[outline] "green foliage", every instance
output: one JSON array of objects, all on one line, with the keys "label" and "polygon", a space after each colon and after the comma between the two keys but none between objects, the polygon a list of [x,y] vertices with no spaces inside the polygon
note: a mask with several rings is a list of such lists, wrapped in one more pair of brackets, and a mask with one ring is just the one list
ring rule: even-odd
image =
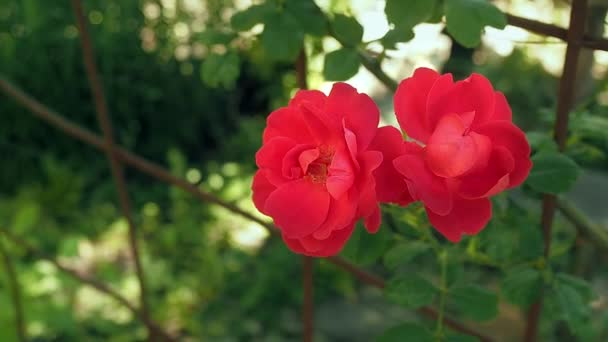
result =
[{"label": "green foliage", "polygon": [[363,28],[359,22],[353,17],[348,16],[340,14],[336,14],[332,23],[332,27],[334,35],[340,42],[346,46],[350,47],[354,47],[358,45],[361,41],[363,36]]},{"label": "green foliage", "polygon": [[328,30],[328,23],[326,18],[314,1],[310,0],[287,0],[285,4],[285,11],[291,13],[296,19],[303,32],[316,36],[322,36],[326,34]]},{"label": "green foliage", "polygon": [[542,288],[543,282],[541,274],[538,270],[530,268],[520,268],[518,269],[510,270],[502,281],[501,288],[501,294],[507,301],[525,308],[531,305],[538,297]]},{"label": "green foliage", "polygon": [[276,11],[266,18],[264,29],[261,38],[262,45],[265,49],[269,57],[278,61],[293,61],[296,57],[302,48],[304,36],[302,29],[295,16],[288,12],[280,12]]},{"label": "green foliage", "polygon": [[206,84],[212,87],[222,86],[229,89],[233,88],[240,73],[240,61],[238,55],[234,52],[230,51],[223,55],[213,53],[208,56],[207,57],[202,64],[201,69],[201,78]]},{"label": "green foliage", "polygon": [[574,161],[563,154],[546,152],[537,154],[532,158],[533,166],[526,183],[539,192],[557,194],[569,190],[576,180],[581,170]]},{"label": "green foliage", "polygon": [[466,47],[476,47],[480,42],[480,36],[485,26],[491,26],[501,29],[505,27],[507,23],[506,16],[497,8],[491,3],[484,0],[445,0],[445,5],[446,27],[448,31],[454,38],[457,42]]},{"label": "green foliage", "polygon": [[568,325],[571,331],[577,334],[581,333],[580,329],[583,324],[590,319],[591,312],[590,303],[592,296],[591,286],[582,279],[565,274],[558,274],[551,289],[552,294],[554,294],[561,317]]},{"label": "green foliage", "polygon": [[262,3],[264,4],[254,5],[242,11],[235,13],[231,18],[231,25],[235,30],[240,31],[244,31],[249,30],[257,24],[263,23],[267,17],[271,15],[274,10],[272,6],[268,3]]},{"label": "green foliage", "polygon": [[386,49],[394,49],[397,43],[406,42],[414,38],[414,33],[411,28],[407,27],[398,27],[388,31],[382,39],[381,41],[383,45]]},{"label": "green foliage", "polygon": [[400,274],[389,280],[384,291],[388,299],[405,307],[414,309],[431,304],[438,291],[433,284],[424,278],[416,274]]},{"label": "green foliage", "polygon": [[459,312],[466,317],[479,321],[484,321],[494,319],[498,313],[498,297],[494,292],[473,284],[470,284],[465,286],[460,286],[450,289],[450,295],[449,297],[452,303]]},{"label": "green foliage", "polygon": [[323,74],[326,80],[337,81],[343,81],[352,77],[358,72],[361,64],[358,52],[353,48],[345,47],[327,54],[325,57],[325,62],[323,72]]},{"label": "green foliage", "polygon": [[385,229],[380,229],[377,233],[370,235],[365,229],[362,224],[357,224],[355,230],[348,241],[341,254],[356,263],[362,265],[369,265],[374,263],[382,257],[390,246],[391,238],[390,232]]},{"label": "green foliage", "polygon": [[411,0],[386,0],[385,12],[389,21],[399,28],[405,28],[410,29],[414,27],[415,25],[428,20],[433,16],[435,9],[438,5],[438,1],[436,0],[421,1]]},{"label": "green foliage", "polygon": [[425,328],[420,325],[412,323],[404,323],[397,326],[391,328],[384,332],[375,342],[421,342],[434,341],[433,335]]},{"label": "green foliage", "polygon": [[392,270],[409,263],[415,258],[419,255],[426,252],[431,248],[428,244],[422,241],[408,241],[406,242],[401,242],[397,244],[393,247],[385,254],[383,259],[386,267]]}]

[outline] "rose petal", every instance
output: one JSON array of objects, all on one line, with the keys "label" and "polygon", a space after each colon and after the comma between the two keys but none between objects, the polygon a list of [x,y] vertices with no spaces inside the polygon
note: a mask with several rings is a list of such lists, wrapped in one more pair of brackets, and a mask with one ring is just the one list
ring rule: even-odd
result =
[{"label": "rose petal", "polygon": [[333,127],[338,127],[342,124],[344,116],[346,115],[346,109],[349,105],[352,100],[352,97],[358,94],[357,90],[348,84],[342,82],[338,82],[333,85],[329,95],[325,104],[324,111],[328,113],[334,120],[335,126]]},{"label": "rose petal", "polygon": [[[301,240],[290,238],[283,234],[283,239],[287,246],[293,251],[297,253],[315,257],[327,257],[335,255],[339,253],[354,230],[354,223],[351,223],[349,227],[335,231],[326,239],[322,240],[322,248],[318,250],[307,250]],[[311,244],[310,237],[307,239],[306,246],[310,248],[316,249],[316,245]]]},{"label": "rose petal", "polygon": [[309,165],[314,161],[319,158],[320,153],[317,147],[313,149],[309,149],[302,152],[300,154],[298,157],[298,161],[303,173],[306,174]]},{"label": "rose petal", "polygon": [[329,195],[322,186],[318,185],[304,179],[300,179],[282,185],[269,195],[263,211],[273,218],[277,226],[282,230],[283,234],[293,238],[299,238],[310,234],[319,228],[322,223],[326,220],[329,208],[330,199]]},{"label": "rose petal", "polygon": [[413,201],[401,174],[397,171],[393,165],[393,160],[399,156],[407,152],[406,144],[412,144],[404,141],[400,132],[394,127],[390,126],[386,126],[378,129],[376,136],[370,145],[368,149],[381,151],[383,154],[383,160],[380,166],[374,172],[374,177],[376,181],[376,192],[378,201],[396,203],[405,205]]},{"label": "rose petal", "polygon": [[[302,153],[306,151],[314,150],[314,145],[308,144],[301,144],[295,146],[288,151],[283,158],[282,162],[281,171],[282,176],[287,180],[294,180],[300,178],[304,175],[304,171],[302,167],[299,159]],[[269,178],[271,182],[275,182],[273,178]]]},{"label": "rose petal", "polygon": [[428,144],[425,149],[425,155],[429,168],[437,175],[445,178],[456,177],[466,172],[474,165],[477,156],[475,143],[472,137],[464,134],[466,128],[463,123],[461,117],[455,114],[448,114],[442,117],[430,138]]},{"label": "rose petal", "polygon": [[527,177],[532,166],[530,155],[531,150],[524,133],[516,126],[510,122],[506,121],[493,121],[483,124],[476,128],[476,132],[484,135],[490,138],[494,147],[502,146],[510,152],[514,160],[514,166],[513,170],[509,175],[509,184],[508,189],[520,185]]},{"label": "rose petal", "polygon": [[372,214],[366,217],[365,216],[364,225],[366,229],[369,233],[375,233],[379,230],[381,223],[381,214],[379,206],[376,205],[376,207],[372,213]]},{"label": "rose petal", "polygon": [[361,217],[366,217],[372,214],[373,211],[377,205],[375,186],[375,180],[373,176],[373,172],[381,163],[383,158],[381,153],[376,151],[366,151],[360,156],[359,160],[361,168],[357,181],[357,187],[359,190],[359,200],[358,215]]},{"label": "rose petal", "polygon": [[293,98],[290,101],[288,106],[296,108],[302,103],[307,102],[320,109],[324,108],[327,98],[327,97],[323,92],[316,90],[298,90]]},{"label": "rose petal", "polygon": [[448,214],[443,216],[435,213],[427,207],[427,215],[431,224],[443,235],[451,242],[459,242],[462,234],[474,235],[481,231],[485,227],[492,215],[491,203],[489,199],[485,198],[471,200],[457,199],[453,200],[453,208]]},{"label": "rose petal", "polygon": [[369,144],[375,136],[379,121],[379,109],[373,100],[365,94],[357,94],[351,97],[351,101],[345,109],[346,111],[344,118],[344,126],[353,132],[357,139],[357,145],[359,149],[364,150],[369,146]]},{"label": "rose petal", "polygon": [[256,164],[261,169],[265,169],[269,171],[266,176],[271,183],[278,186],[290,180],[289,178],[285,178],[283,171],[283,160],[290,150],[297,146],[295,141],[289,138],[283,137],[275,137],[264,144],[256,154]]},{"label": "rose petal", "polygon": [[355,217],[357,207],[357,203],[354,190],[348,193],[336,200],[332,199],[326,221],[313,233],[313,237],[320,240],[327,239],[331,233],[335,230],[343,229],[353,221]]},{"label": "rose petal", "polygon": [[351,157],[348,151],[340,150],[335,153],[331,163],[328,169],[328,177],[326,183],[327,189],[328,191],[334,199],[338,199],[353,186],[355,179],[355,172],[351,161]]},{"label": "rose petal", "polygon": [[446,215],[452,208],[452,195],[447,186],[443,178],[437,177],[426,165],[421,155],[410,154],[406,154],[397,158],[392,162],[396,170],[404,176],[410,193],[414,200],[420,200],[428,207],[436,213]]},{"label": "rose petal", "polygon": [[268,197],[276,188],[273,184],[269,182],[265,174],[267,170],[258,170],[253,178],[252,187],[252,197],[254,204],[259,211],[263,213],[267,213],[264,211],[265,203]]},{"label": "rose petal", "polygon": [[289,138],[298,143],[308,143],[312,142],[312,137],[300,113],[299,109],[286,107],[282,107],[272,112],[267,119],[267,126],[263,134],[263,143],[265,144],[273,138],[278,137],[282,137]]},{"label": "rose petal", "polygon": [[458,187],[458,192],[461,197],[471,199],[492,196],[504,190],[509,184],[509,173],[514,169],[514,160],[510,152],[502,146],[498,146],[493,149],[486,167],[475,172],[467,174],[459,179],[460,183]]},{"label": "rose petal", "polygon": [[410,78],[407,78],[400,83],[394,97],[394,107],[397,119],[402,130],[408,134],[412,138],[422,142],[426,142],[432,131],[428,128],[427,111],[427,100],[429,93],[435,82],[440,76],[436,71],[426,68],[418,68]]},{"label": "rose petal", "polygon": [[476,113],[470,126],[474,127],[487,121],[493,113],[495,96],[493,88],[488,79],[481,75],[477,74],[472,74],[468,79],[456,82],[453,86],[437,90],[433,89],[429,95],[429,102],[428,113],[429,127],[432,129],[445,115],[452,114],[460,115],[467,114],[471,120],[470,113],[472,112]]},{"label": "rose petal", "polygon": [[491,120],[495,121],[501,120],[512,121],[512,112],[506,98],[503,93],[496,91],[495,94],[495,106],[493,115],[491,116]]}]

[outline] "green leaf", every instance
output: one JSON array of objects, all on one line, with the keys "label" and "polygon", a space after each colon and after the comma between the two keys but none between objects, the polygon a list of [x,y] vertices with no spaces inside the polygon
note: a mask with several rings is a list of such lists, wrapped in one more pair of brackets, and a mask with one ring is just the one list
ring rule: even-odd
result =
[{"label": "green leaf", "polygon": [[554,139],[549,135],[545,133],[541,132],[527,132],[526,135],[528,141],[533,150],[538,151],[546,151],[555,152],[558,150],[557,145]]},{"label": "green leaf", "polygon": [[246,31],[250,29],[257,24],[265,22],[268,15],[275,11],[273,7],[266,3],[258,5],[254,5],[242,11],[235,13],[231,18],[231,24],[234,29],[238,31]]},{"label": "green leaf", "polygon": [[360,59],[357,52],[354,48],[346,47],[329,53],[325,56],[325,60],[323,74],[326,80],[331,81],[341,81],[346,80],[354,76],[358,72],[360,65]]},{"label": "green leaf", "polygon": [[468,48],[476,47],[480,42],[480,36],[485,26],[491,26],[501,29],[505,27],[507,23],[506,16],[496,7],[491,3],[485,0],[446,0],[445,4],[446,26],[448,31],[458,43]]},{"label": "green leaf", "polygon": [[[517,232],[518,230],[519,236],[517,241],[517,247],[513,249],[516,253],[515,255],[522,260],[533,260],[543,255],[544,251],[544,243],[541,230],[536,224],[527,222],[523,219],[513,221],[519,221]],[[509,228],[504,226],[503,226],[503,228]]]},{"label": "green leaf", "polygon": [[294,61],[303,46],[304,35],[297,20],[291,13],[287,12],[278,13],[277,12],[267,18],[264,30],[261,37],[262,45],[270,58],[279,61]]},{"label": "green leaf", "polygon": [[345,257],[360,265],[370,265],[374,263],[383,255],[384,255],[391,242],[391,238],[390,231],[385,229],[380,229],[376,234],[368,234],[362,224],[358,223],[355,230],[341,254]]},{"label": "green leaf", "polygon": [[527,180],[527,184],[539,192],[557,194],[567,191],[575,182],[580,172],[579,168],[575,162],[564,154],[548,152],[543,152],[535,155],[532,159],[533,167]]},{"label": "green leaf", "polygon": [[585,285],[585,281],[565,274],[559,274],[556,278],[552,291],[555,295],[561,318],[566,322],[571,330],[578,334],[579,327],[584,326],[583,323],[589,320],[591,313],[591,309],[589,303],[591,296],[591,290]]},{"label": "green leaf", "polygon": [[437,291],[433,284],[421,277],[415,274],[409,274],[405,275],[399,275],[389,281],[386,286],[385,293],[388,299],[403,306],[413,309],[421,307],[432,303]]},{"label": "green leaf", "polygon": [[542,288],[543,283],[541,275],[538,270],[530,268],[520,268],[522,269],[511,270],[502,281],[501,288],[501,294],[507,301],[525,308],[529,307],[538,297]]},{"label": "green leaf", "polygon": [[333,31],[337,39],[343,44],[347,46],[354,46],[358,45],[361,41],[363,36],[363,28],[360,24],[355,18],[347,16],[340,14],[336,14],[332,23]]},{"label": "green leaf", "polygon": [[425,342],[434,340],[433,335],[424,327],[420,325],[413,323],[407,322],[391,328],[384,332],[375,342],[406,342],[410,341],[415,342]]},{"label": "green leaf", "polygon": [[477,321],[484,321],[494,319],[498,313],[498,300],[497,295],[493,292],[473,284],[451,289],[449,297],[456,308],[465,316]]},{"label": "green leaf", "polygon": [[389,22],[393,23],[397,27],[401,27],[411,29],[416,25],[431,18],[437,5],[437,0],[427,0],[423,1],[417,0],[386,0],[385,12]]},{"label": "green leaf", "polygon": [[318,36],[322,36],[327,33],[328,23],[323,13],[313,0],[287,0],[285,4],[285,10],[291,13],[297,21],[300,27],[303,32]]},{"label": "green leaf", "polygon": [[387,49],[395,49],[396,44],[401,42],[405,42],[409,41],[414,38],[414,33],[411,28],[403,27],[398,27],[388,31],[385,35],[381,40],[383,46]]},{"label": "green leaf", "polygon": [[384,263],[386,267],[393,270],[402,265],[406,264],[416,257],[422,254],[430,249],[430,246],[424,242],[420,241],[409,241],[407,242],[399,243],[387,252],[384,256]]},{"label": "green leaf", "polygon": [[558,273],[555,278],[558,284],[564,285],[572,288],[576,290],[583,299],[588,302],[593,299],[593,291],[591,285],[584,279],[577,277],[571,275],[566,273]]},{"label": "green leaf", "polygon": [[203,62],[201,68],[201,77],[204,83],[212,87],[218,87],[233,88],[240,73],[240,60],[237,53],[231,51],[223,55],[213,53],[207,56]]}]

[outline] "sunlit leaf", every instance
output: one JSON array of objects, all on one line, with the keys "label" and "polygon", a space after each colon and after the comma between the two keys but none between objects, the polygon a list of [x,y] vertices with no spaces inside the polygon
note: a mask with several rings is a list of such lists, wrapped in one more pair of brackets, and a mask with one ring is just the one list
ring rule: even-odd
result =
[{"label": "sunlit leaf", "polygon": [[341,14],[337,14],[334,18],[332,25],[333,32],[338,40],[342,43],[348,46],[354,46],[358,45],[361,41],[363,36],[363,28],[359,22],[355,18],[347,16]]},{"label": "sunlit leaf", "polygon": [[505,27],[507,23],[506,16],[493,4],[485,0],[446,0],[445,5],[446,27],[448,31],[454,38],[457,42],[466,47],[474,47],[480,44],[481,39],[480,37],[485,26],[491,26],[501,29]]},{"label": "sunlit leaf", "polygon": [[352,48],[346,47],[327,54],[325,57],[325,61],[323,70],[323,74],[326,80],[331,81],[343,81],[348,79],[355,75],[358,71],[361,63],[357,51]]}]

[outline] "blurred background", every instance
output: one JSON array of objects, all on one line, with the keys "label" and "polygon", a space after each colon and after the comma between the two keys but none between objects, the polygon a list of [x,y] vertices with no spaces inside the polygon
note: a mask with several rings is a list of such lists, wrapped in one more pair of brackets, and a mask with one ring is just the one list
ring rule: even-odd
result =
[{"label": "blurred background", "polygon": [[[261,23],[241,33],[231,29],[231,17],[256,1],[240,0],[86,0],[84,6],[118,142],[127,149],[167,167],[178,177],[262,217],[252,205],[250,186],[265,119],[272,110],[285,105],[297,88],[293,61],[275,61],[260,42]],[[125,171],[136,223],[141,229],[143,258],[153,316],[170,332],[191,341],[298,341],[301,337],[301,260],[262,227],[126,167]],[[67,136],[37,119],[7,96],[0,95],[0,225],[38,249],[82,273],[99,277],[135,303],[139,289],[127,243],[127,223],[121,216],[107,160],[102,153]],[[549,144],[559,84],[566,44],[509,25],[503,30],[487,28],[477,49],[466,48],[454,42],[441,24],[420,24],[414,28],[415,38],[385,52],[378,41],[389,29],[382,0],[316,0],[317,5],[326,13],[350,13],[362,24],[368,52],[384,56],[383,69],[396,81],[409,76],[416,67],[429,66],[463,79],[472,72],[483,73],[510,101],[516,122],[525,129],[535,150]],[[75,19],[68,1],[0,0],[0,74],[66,118],[99,133],[90,90],[84,71]],[[33,341],[132,341],[145,339],[146,329],[128,310],[97,291],[70,278],[47,261],[42,260],[4,238],[2,248],[16,270],[22,291],[27,333]],[[604,230],[608,224],[607,198],[608,186],[608,52],[583,50],[579,66],[576,108],[572,114],[567,153],[585,170],[567,197],[591,220]],[[381,292],[358,283],[352,276],[323,261],[315,270],[316,341],[370,341],[387,327],[413,313],[385,302]],[[608,271],[605,251],[577,237],[570,224],[560,218],[556,230],[569,236],[567,262],[572,271],[589,279],[597,294],[591,326],[601,339],[608,331]],[[567,1],[495,1],[505,12],[567,27],[570,7]],[[308,86],[328,92],[332,85],[323,76],[324,56],[341,45],[331,36],[306,37],[304,41],[308,54]],[[395,124],[391,92],[363,67],[347,81],[376,100],[382,110],[383,124]],[[494,321],[477,326],[508,341],[515,340],[526,319],[518,310],[501,302],[501,314]],[[380,258],[391,239],[381,233],[373,237],[374,249],[357,249],[359,235],[355,235],[344,254],[354,262],[385,273]],[[7,273],[0,266],[0,341],[17,341]],[[590,30],[599,37],[605,32],[607,3],[598,2],[590,13]],[[527,197],[524,190],[513,195],[521,197],[529,225],[537,228],[540,206],[537,199]],[[504,239],[503,252],[515,249],[513,240],[496,236],[496,224],[488,227],[493,240]],[[491,284],[494,269],[475,270]],[[218,57],[230,62],[218,67]]]}]

